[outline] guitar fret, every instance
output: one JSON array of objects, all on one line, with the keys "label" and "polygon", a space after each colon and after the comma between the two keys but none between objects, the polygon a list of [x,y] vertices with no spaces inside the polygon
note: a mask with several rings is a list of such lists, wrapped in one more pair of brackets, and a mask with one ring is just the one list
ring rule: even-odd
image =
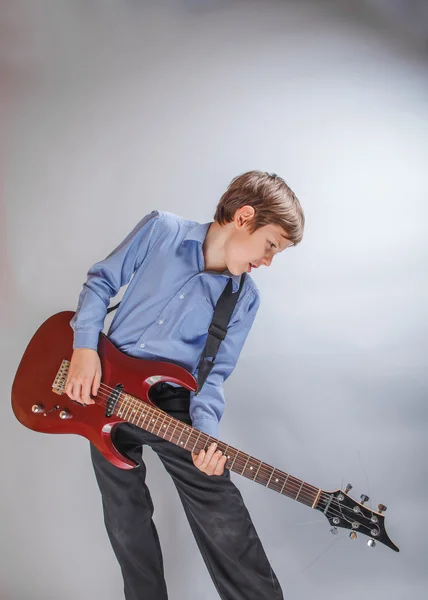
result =
[{"label": "guitar fret", "polygon": [[287,496],[295,500],[296,499],[295,494],[296,496],[297,489],[301,483],[301,480],[290,475],[288,487],[290,488],[286,491]]},{"label": "guitar fret", "polygon": [[122,416],[124,409],[126,405],[127,400],[127,396],[126,394],[123,400],[120,404],[120,408],[117,415]]},{"label": "guitar fret", "polygon": [[298,492],[295,499],[296,501],[301,491],[304,484],[303,480],[302,483]]},{"label": "guitar fret", "polygon": [[211,436],[208,436],[204,446],[204,450],[207,451],[211,444],[215,442],[216,443],[219,441]]},{"label": "guitar fret", "polygon": [[124,417],[127,421],[128,419],[128,412],[130,409],[132,405],[131,404],[131,399],[128,395],[126,401],[127,402],[126,411]]},{"label": "guitar fret", "polygon": [[312,505],[313,510],[315,508],[317,504],[321,493],[321,489],[319,488],[318,487],[318,492],[315,497],[315,499]]},{"label": "guitar fret", "polygon": [[287,474],[286,479],[285,477],[284,483],[280,491],[280,494],[282,494],[284,488],[287,481],[289,477],[289,474]]},{"label": "guitar fret", "polygon": [[[225,466],[225,468],[231,469],[231,466],[227,466],[228,461],[231,459],[231,453],[229,452],[230,448],[230,444],[229,443],[226,447],[225,445],[225,449],[223,453],[226,457],[227,458]],[[233,451],[233,448],[232,449]]]},{"label": "guitar fret", "polygon": [[192,431],[190,427],[186,427],[185,430],[185,431],[188,430],[191,432],[188,435],[186,442],[183,444],[183,448],[187,450],[187,444],[189,441]]},{"label": "guitar fret", "polygon": [[230,469],[232,470],[232,469],[237,457],[238,457],[239,453],[239,451],[237,451],[231,465]]},{"label": "guitar fret", "polygon": [[143,411],[143,407],[140,407],[138,414],[137,423],[136,421],[137,426],[141,427],[140,422],[140,421],[142,417]]},{"label": "guitar fret", "polygon": [[138,416],[138,412],[136,408],[134,407],[131,412],[132,413],[130,418],[127,420],[130,421],[133,423],[134,423],[134,419]]},{"label": "guitar fret", "polygon": [[199,432],[199,434],[197,438],[194,446],[192,450],[193,454],[194,452],[194,451],[198,442],[202,432]]},{"label": "guitar fret", "polygon": [[272,469],[272,471],[268,481],[266,485],[266,487],[268,487],[271,480],[274,472],[275,470],[276,469]]},{"label": "guitar fret", "polygon": [[159,415],[155,420],[153,417],[152,422],[154,421],[154,425],[152,427],[151,431],[153,434],[154,429],[159,418]]},{"label": "guitar fret", "polygon": [[174,429],[169,440],[169,441],[173,441],[173,438],[177,427],[179,423],[179,420],[176,424]]},{"label": "guitar fret", "polygon": [[118,412],[118,416],[121,416],[122,407],[126,399],[126,395],[125,393],[123,400],[119,403],[117,405]]},{"label": "guitar fret", "polygon": [[129,402],[129,407],[131,410],[131,415],[129,418],[127,415],[126,419],[129,421],[130,421],[134,418],[135,418],[137,412],[135,407],[132,402],[133,398],[127,395],[126,395]]},{"label": "guitar fret", "polygon": [[124,409],[125,404],[126,406],[127,396],[125,393],[123,399],[119,402],[117,403],[118,411],[118,416],[122,416]]},{"label": "guitar fret", "polygon": [[143,424],[146,417],[143,415],[147,414],[144,412],[144,408],[146,407],[140,407],[140,410],[138,420],[137,422],[138,426],[143,428]]},{"label": "guitar fret", "polygon": [[169,418],[169,422],[167,426],[165,428],[164,435],[164,439],[166,439],[167,438],[169,426],[170,426],[172,422],[172,418],[168,415],[167,415]]},{"label": "guitar fret", "polygon": [[126,419],[130,404],[131,404],[131,398],[127,395],[126,394],[125,401],[125,402],[122,409],[122,415],[124,419]]},{"label": "guitar fret", "polygon": [[177,445],[179,445],[181,438],[185,430],[184,428],[183,428],[179,437],[177,441]]},{"label": "guitar fret", "polygon": [[253,479],[253,481],[255,481],[258,474],[260,470],[261,466],[264,463],[261,461],[255,475]]},{"label": "guitar fret", "polygon": [[[142,428],[146,429],[145,420],[146,422],[147,417],[150,417],[150,411],[148,407],[146,410],[146,414],[142,422]],[[143,416],[144,414],[143,409],[142,411],[141,410]]]},{"label": "guitar fret", "polygon": [[152,414],[153,414],[151,410],[150,413],[147,425],[146,430],[150,432],[150,428],[151,424],[154,419],[152,419]]},{"label": "guitar fret", "polygon": [[141,418],[142,408],[143,407],[139,407],[138,411],[137,412],[137,418],[136,425],[140,427],[139,423]]},{"label": "guitar fret", "polygon": [[163,417],[163,419],[160,424],[159,427],[158,431],[156,435],[160,436],[161,438],[160,433],[166,417],[166,415],[167,417],[166,412]]},{"label": "guitar fret", "polygon": [[249,454],[248,457],[243,469],[241,473],[241,475],[243,474],[247,466],[250,459],[250,458]]}]

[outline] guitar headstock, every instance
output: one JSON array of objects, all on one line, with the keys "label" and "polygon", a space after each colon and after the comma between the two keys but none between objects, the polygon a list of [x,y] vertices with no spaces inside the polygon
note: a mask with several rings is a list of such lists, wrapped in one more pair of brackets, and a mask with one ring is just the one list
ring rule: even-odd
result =
[{"label": "guitar headstock", "polygon": [[330,531],[334,534],[338,532],[337,528],[343,528],[351,530],[349,537],[356,540],[358,533],[369,537],[367,544],[373,548],[378,541],[397,552],[400,550],[389,537],[385,529],[384,523],[385,519],[383,513],[387,508],[381,504],[378,505],[378,511],[373,510],[364,504],[370,499],[364,495],[361,496],[361,503],[354,500],[348,493],[352,487],[349,483],[345,491],[339,490],[332,492],[321,491],[317,504],[315,508],[321,512],[326,516],[332,527]]}]

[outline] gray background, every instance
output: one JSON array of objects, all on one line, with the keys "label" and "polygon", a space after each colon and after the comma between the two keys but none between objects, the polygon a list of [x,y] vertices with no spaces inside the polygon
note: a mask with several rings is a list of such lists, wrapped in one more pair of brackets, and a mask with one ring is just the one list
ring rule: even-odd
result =
[{"label": "gray background", "polygon": [[[2,458],[0,594],[1,600],[115,600],[123,597],[121,575],[104,530],[99,493],[92,472],[86,439],[75,436],[48,436],[27,430],[16,421],[10,408],[10,388],[17,365],[34,330],[54,312],[74,308],[89,266],[109,253],[147,212],[157,207],[205,222],[211,220],[218,199],[233,176],[253,168],[281,173],[301,199],[308,221],[302,246],[276,258],[272,266],[253,274],[262,294],[261,308],[236,370],[226,384],[227,409],[220,428],[220,438],[261,459],[327,490],[353,482],[353,496],[369,493],[373,507],[385,502],[387,531],[403,552],[396,554],[382,546],[370,549],[362,535],[354,543],[345,535],[320,557],[334,539],[323,516],[243,478],[236,478],[287,599],[322,598],[356,600],[367,597],[394,600],[427,598],[426,433],[427,411],[427,167],[428,101],[426,3],[404,2],[156,1],[30,1],[1,2],[0,45],[3,188],[1,195],[1,324]],[[151,450],[147,450],[148,482],[156,505],[155,519],[161,538],[171,599],[217,598],[172,484]]]}]

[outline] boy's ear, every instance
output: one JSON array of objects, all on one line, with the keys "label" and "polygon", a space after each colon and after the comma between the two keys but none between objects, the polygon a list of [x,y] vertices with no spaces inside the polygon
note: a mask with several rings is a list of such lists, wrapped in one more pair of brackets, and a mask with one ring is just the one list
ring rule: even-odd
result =
[{"label": "boy's ear", "polygon": [[253,220],[255,216],[255,210],[251,205],[246,205],[236,210],[234,217],[235,222],[238,226],[242,227],[249,224]]}]

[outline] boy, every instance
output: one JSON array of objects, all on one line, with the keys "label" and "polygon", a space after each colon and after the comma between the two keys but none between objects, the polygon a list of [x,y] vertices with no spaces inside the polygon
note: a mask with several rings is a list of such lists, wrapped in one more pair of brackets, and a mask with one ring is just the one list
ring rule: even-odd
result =
[{"label": "boy", "polygon": [[[262,265],[269,266],[276,254],[301,241],[304,227],[304,214],[298,200],[283,179],[274,174],[252,171],[234,178],[217,206],[213,222],[202,225],[165,212],[154,211],[145,217],[119,246],[104,260],[91,267],[71,324],[74,330],[74,348],[65,392],[76,401],[91,404],[100,384],[101,368],[97,347],[99,333],[102,329],[109,301],[133,276],[107,335],[120,350],[135,357],[179,363],[195,375],[216,303],[231,277],[233,294],[238,292],[242,274],[247,274],[214,365],[199,395],[182,388],[162,382],[152,388],[153,398],[158,406],[173,416],[218,439],[218,427],[225,405],[222,384],[234,368],[259,306],[259,292],[248,273]],[[112,465],[91,445],[93,466],[102,496],[106,529],[123,574],[125,600],[167,600],[167,592],[158,535],[152,519],[153,505],[145,480],[146,471],[142,456],[142,446],[147,443],[155,451],[173,479],[197,543],[220,597],[224,600],[281,600],[283,596],[275,574],[271,568],[241,495],[225,469],[226,457],[213,445],[195,455],[128,422],[116,427],[112,437],[117,448],[141,464],[134,470],[122,470]]]}]

